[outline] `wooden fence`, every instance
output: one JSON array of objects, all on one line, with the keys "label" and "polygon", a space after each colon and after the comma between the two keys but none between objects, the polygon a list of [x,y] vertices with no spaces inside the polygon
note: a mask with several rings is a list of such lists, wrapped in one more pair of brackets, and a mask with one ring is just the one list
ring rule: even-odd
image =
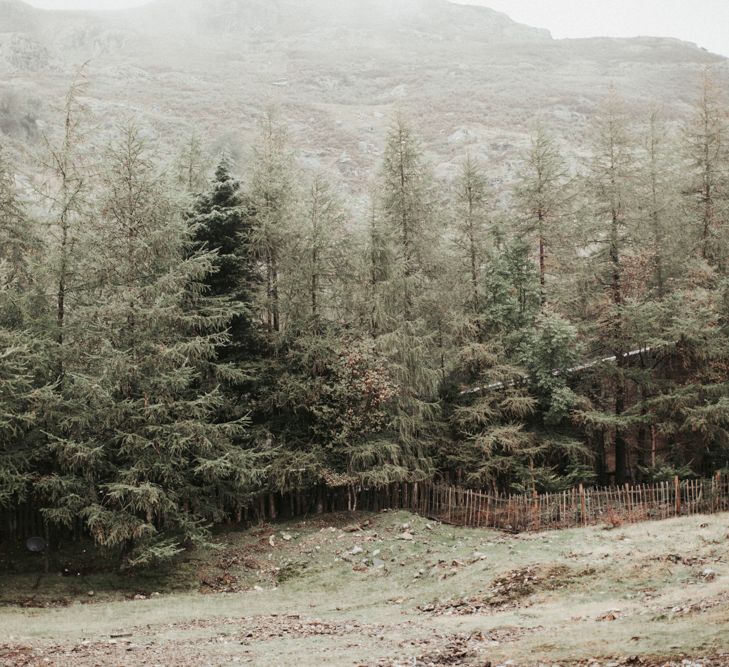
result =
[{"label": "wooden fence", "polygon": [[619,487],[591,488],[580,487],[565,492],[524,495],[497,495],[468,490],[458,487],[442,485],[423,485],[412,490],[410,508],[417,513],[451,524],[470,527],[488,527],[517,532],[557,529],[606,523],[614,525],[698,514],[707,514],[729,511],[729,478],[718,474],[710,480],[678,480],[647,485],[627,485]]},{"label": "wooden fence", "polygon": [[[675,480],[648,485],[627,485],[619,487],[591,488],[579,487],[565,492],[524,495],[502,495],[476,491],[440,483],[397,483],[381,488],[356,489],[348,488],[328,489],[322,486],[306,492],[267,494],[229,514],[231,523],[250,525],[258,522],[297,518],[328,512],[397,510],[403,509],[450,524],[468,527],[486,527],[515,532],[547,530],[599,524],[619,524],[697,514],[707,514],[729,511],[729,476],[717,474],[714,478],[707,480]],[[70,530],[49,530],[39,512],[28,505],[0,512],[0,542],[23,540],[31,535],[50,536],[56,541],[76,541],[86,535],[81,520]]]}]

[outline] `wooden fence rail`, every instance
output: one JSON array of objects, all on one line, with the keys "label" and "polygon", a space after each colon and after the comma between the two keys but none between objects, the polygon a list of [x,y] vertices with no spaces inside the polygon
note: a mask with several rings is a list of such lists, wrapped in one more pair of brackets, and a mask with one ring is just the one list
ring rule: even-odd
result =
[{"label": "wooden fence rail", "polygon": [[558,529],[606,523],[615,525],[697,514],[707,514],[729,511],[729,478],[718,474],[714,478],[707,480],[675,480],[648,485],[641,484],[616,487],[592,488],[580,487],[564,492],[526,495],[499,495],[484,493],[446,485],[424,484],[415,492],[411,509],[417,513],[460,526],[477,527],[488,527],[517,532]]},{"label": "wooden fence rail", "polygon": [[[547,530],[607,523],[615,525],[695,514],[708,514],[729,511],[729,476],[718,474],[713,478],[701,480],[675,480],[647,485],[643,484],[598,488],[581,487],[557,493],[513,495],[481,492],[441,483],[397,483],[381,488],[360,488],[316,489],[289,493],[267,494],[228,513],[232,521],[246,525],[256,522],[295,518],[323,512],[352,511],[406,510],[447,523],[467,527],[485,527],[516,532]],[[49,535],[63,541],[75,541],[86,536],[80,519],[70,530],[50,531],[39,512],[30,506],[23,506],[0,512],[0,542],[22,540],[32,535]]]}]

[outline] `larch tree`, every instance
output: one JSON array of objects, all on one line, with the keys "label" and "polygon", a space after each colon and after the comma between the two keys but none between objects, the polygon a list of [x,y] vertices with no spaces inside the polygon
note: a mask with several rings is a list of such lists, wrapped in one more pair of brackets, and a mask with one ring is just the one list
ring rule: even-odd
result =
[{"label": "larch tree", "polygon": [[693,117],[685,129],[685,145],[689,162],[691,179],[687,187],[690,199],[689,203],[697,223],[696,241],[699,257],[714,267],[726,269],[727,237],[726,220],[728,211],[727,198],[729,194],[729,125],[727,121],[727,107],[718,83],[711,71],[707,69],[704,73],[701,93]]},{"label": "larch tree", "polygon": [[254,151],[251,181],[249,192],[255,216],[253,240],[263,266],[265,293],[262,298],[265,323],[271,333],[280,333],[282,329],[281,269],[290,240],[291,223],[296,203],[293,175],[293,159],[289,150],[286,127],[279,119],[275,110],[268,110],[261,122],[259,140]]},{"label": "larch tree", "polygon": [[50,260],[47,269],[51,275],[55,315],[52,335],[57,345],[55,365],[59,378],[63,379],[66,357],[70,352],[71,346],[67,345],[67,317],[68,301],[79,289],[83,289],[84,278],[83,260],[78,253],[78,243],[83,223],[88,216],[89,181],[94,175],[95,167],[89,159],[87,149],[84,145],[84,124],[87,112],[81,101],[87,85],[83,67],[68,90],[64,102],[62,135],[58,143],[46,138],[46,156],[44,166],[47,174],[44,195],[50,210],[48,218],[49,235],[52,240],[49,246]]},{"label": "larch tree", "polygon": [[680,255],[678,251],[682,241],[689,241],[675,216],[681,209],[678,192],[674,185],[679,179],[678,172],[680,165],[676,161],[677,147],[671,138],[661,110],[653,109],[649,115],[644,134],[643,149],[638,160],[642,177],[639,187],[640,207],[642,212],[641,227],[647,231],[641,236],[650,252],[653,271],[651,283],[659,302],[670,292],[672,279],[676,278],[687,258]]},{"label": "larch tree", "polygon": [[361,270],[362,282],[366,287],[361,298],[361,319],[363,330],[367,331],[374,340],[385,330],[386,308],[384,296],[386,286],[390,276],[392,254],[392,250],[376,197],[373,192],[371,198],[368,216],[363,256],[361,260]]},{"label": "larch tree", "polygon": [[548,303],[548,295],[547,282],[551,256],[560,246],[564,237],[564,225],[560,217],[564,215],[568,196],[566,191],[569,175],[567,167],[554,138],[550,135],[542,123],[538,123],[532,134],[530,147],[521,170],[519,184],[516,194],[525,219],[523,234],[534,243],[537,260],[541,291],[540,298],[543,307]]},{"label": "larch tree", "polygon": [[588,239],[591,251],[589,261],[595,274],[597,290],[595,308],[600,313],[594,335],[597,348],[613,355],[616,363],[608,363],[601,371],[611,385],[612,402],[609,418],[603,413],[592,415],[612,433],[614,440],[615,480],[619,485],[628,480],[628,459],[626,425],[628,352],[630,340],[626,319],[626,263],[629,250],[634,240],[635,194],[636,181],[634,141],[629,128],[628,117],[623,101],[613,91],[596,115],[592,137],[592,153],[588,176],[589,204],[594,223],[588,231],[593,237]]},{"label": "larch tree", "polygon": [[423,474],[428,466],[423,443],[436,410],[435,393],[439,377],[432,333],[425,324],[424,300],[433,284],[434,257],[439,243],[435,228],[436,202],[432,178],[415,133],[402,117],[398,116],[390,129],[386,141],[381,177],[381,227],[390,248],[390,267],[382,295],[385,303],[383,331],[377,342],[390,360],[390,371],[398,388],[397,405],[393,420],[393,427],[403,448],[407,451],[415,474]]},{"label": "larch tree", "polygon": [[207,184],[210,159],[198,134],[193,131],[187,140],[181,147],[174,165],[176,183],[181,186],[186,193],[193,195],[198,195],[203,192]]},{"label": "larch tree", "polygon": [[298,229],[298,266],[292,269],[292,279],[297,285],[291,289],[298,294],[298,311],[315,326],[324,320],[342,322],[342,286],[351,267],[347,266],[348,249],[345,228],[346,216],[343,204],[331,185],[321,174],[316,174],[313,178],[303,203],[303,212]]},{"label": "larch tree", "polygon": [[465,309],[470,316],[469,326],[474,329],[474,337],[480,340],[483,336],[481,319],[484,299],[483,290],[483,274],[489,246],[489,218],[493,204],[489,184],[482,163],[469,155],[462,164],[460,172],[455,184],[455,208],[454,243],[459,265],[463,267],[462,273],[468,286]]}]

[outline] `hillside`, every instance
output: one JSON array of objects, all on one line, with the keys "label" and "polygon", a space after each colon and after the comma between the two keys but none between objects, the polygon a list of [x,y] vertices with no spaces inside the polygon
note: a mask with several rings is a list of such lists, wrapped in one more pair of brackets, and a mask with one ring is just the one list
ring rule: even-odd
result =
[{"label": "hillside", "polygon": [[0,607],[0,663],[8,665],[145,665],[156,664],[355,665],[377,667],[452,665],[570,665],[716,666],[729,665],[729,645],[725,631],[729,610],[726,582],[726,516],[692,517],[607,530],[602,527],[518,536],[483,530],[458,529],[403,513],[390,512],[373,515],[325,515],[304,521],[219,534],[220,552],[190,552],[176,571],[136,578],[89,573],[77,564],[66,564],[76,576],[11,575],[6,564],[0,577],[0,604],[13,606]]},{"label": "hillside", "polygon": [[162,0],[138,9],[110,13],[40,11],[18,0],[0,0],[0,130],[15,140],[35,140],[46,123],[54,119],[54,110],[79,63],[90,60],[89,104],[96,115],[111,126],[126,115],[140,116],[165,139],[173,143],[197,128],[212,145],[246,153],[258,113],[272,101],[283,106],[304,164],[334,167],[354,186],[362,186],[377,163],[384,131],[395,109],[403,109],[420,127],[442,175],[470,147],[486,154],[497,170],[507,171],[516,146],[522,145],[528,125],[539,112],[572,143],[577,143],[581,126],[612,83],[634,104],[670,103],[669,113],[679,116],[696,95],[698,72],[710,62],[727,69],[726,60],[685,42],[656,38],[553,40],[548,33],[512,22],[506,15],[484,8],[458,5],[441,0],[356,1],[232,0]]}]

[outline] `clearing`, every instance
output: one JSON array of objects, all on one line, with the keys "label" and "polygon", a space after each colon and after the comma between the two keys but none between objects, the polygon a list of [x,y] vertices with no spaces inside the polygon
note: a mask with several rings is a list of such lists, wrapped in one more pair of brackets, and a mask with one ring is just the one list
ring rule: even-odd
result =
[{"label": "clearing", "polygon": [[729,664],[729,514],[693,517],[607,529],[601,527],[512,536],[488,530],[454,528],[399,511],[374,514],[334,515],[216,535],[221,549],[189,554],[174,570],[135,578],[74,571],[70,561],[65,576],[9,573],[6,560],[0,580],[0,665],[175,665],[356,665],[382,667],[422,665],[675,665],[708,667]]}]

